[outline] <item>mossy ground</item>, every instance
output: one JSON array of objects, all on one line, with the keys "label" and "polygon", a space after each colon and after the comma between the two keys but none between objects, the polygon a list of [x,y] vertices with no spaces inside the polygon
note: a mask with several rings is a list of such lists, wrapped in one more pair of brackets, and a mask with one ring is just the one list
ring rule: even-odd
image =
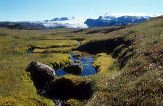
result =
[{"label": "mossy ground", "polygon": [[103,72],[109,71],[109,66],[110,68],[111,64],[112,66],[115,61],[111,56],[112,55],[108,55],[104,53],[100,53],[102,54],[97,54],[97,56],[93,65],[94,65],[94,67],[98,70],[96,71]]},{"label": "mossy ground", "polygon": [[73,40],[66,41],[64,40],[59,41],[54,39],[54,40],[49,43],[45,42],[41,42],[43,41],[37,39],[43,39],[45,35],[41,33],[44,31],[26,31],[24,30],[20,31],[16,30],[0,29],[0,32],[6,33],[9,36],[0,36],[0,79],[1,77],[0,84],[0,105],[15,105],[13,106],[21,105],[25,105],[29,106],[36,105],[54,105],[53,101],[42,97],[38,95],[32,81],[31,81],[29,73],[25,71],[28,65],[31,61],[39,61],[43,63],[51,65],[53,63],[57,64],[58,66],[60,65],[69,64],[70,62],[69,57],[70,55],[66,53],[64,54],[60,53],[56,53],[48,54],[40,53],[28,54],[26,51],[30,46],[34,44],[38,44],[38,46],[45,46],[54,45],[62,46],[66,44],[73,45],[75,41]]},{"label": "mossy ground", "polygon": [[[99,106],[100,105],[150,105],[163,105],[163,75],[162,64],[163,36],[163,18],[155,18],[139,25],[129,26],[123,29],[122,29],[108,33],[104,33],[101,31],[94,33],[88,33],[86,32],[97,30],[104,30],[101,28],[88,29],[79,31],[75,31],[72,29],[42,30],[18,30],[0,29],[0,89],[0,105],[25,105],[29,106],[36,105],[54,105],[52,100],[39,96],[30,77],[29,73],[25,71],[28,64],[32,61],[39,61],[54,67],[60,67],[71,62],[69,58],[71,51],[78,47],[77,46],[76,42],[80,41],[82,45],[88,45],[87,48],[93,41],[93,45],[100,42],[102,48],[105,47],[105,51],[101,51],[102,54],[96,54],[95,59],[94,66],[98,68],[99,72],[95,75],[83,77],[79,76],[70,75],[62,76],[65,78],[70,80],[77,85],[83,82],[91,82],[93,89],[93,94],[89,99],[82,101],[72,98],[66,101],[66,104],[79,105],[86,105],[90,106],[95,105]],[[114,48],[111,50],[104,44],[111,41],[115,43]],[[32,46],[39,47],[35,49],[33,54],[29,54],[25,51]],[[117,44],[116,41],[121,41],[122,38],[124,40]],[[100,51],[100,48],[94,48],[94,50],[99,49]],[[45,51],[49,50],[49,52]]]}]

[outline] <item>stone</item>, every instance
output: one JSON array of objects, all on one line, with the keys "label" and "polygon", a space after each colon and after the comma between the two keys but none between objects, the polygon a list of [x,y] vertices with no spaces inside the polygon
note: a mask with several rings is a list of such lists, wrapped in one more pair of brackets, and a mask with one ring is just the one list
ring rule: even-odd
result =
[{"label": "stone", "polygon": [[39,62],[32,62],[28,65],[27,69],[28,73],[29,71],[31,75],[31,79],[33,80],[35,86],[39,89],[44,89],[44,88],[48,83],[52,82],[55,78],[55,70],[47,65]]},{"label": "stone", "polygon": [[55,75],[55,70],[49,66],[45,64],[38,62],[31,62],[28,67],[28,71],[31,72],[41,72],[45,74],[49,74],[47,75],[51,76]]}]

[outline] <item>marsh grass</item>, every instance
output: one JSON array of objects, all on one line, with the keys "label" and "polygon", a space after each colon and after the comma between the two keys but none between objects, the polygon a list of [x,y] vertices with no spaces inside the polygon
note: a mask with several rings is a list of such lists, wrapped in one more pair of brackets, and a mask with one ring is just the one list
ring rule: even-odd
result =
[{"label": "marsh grass", "polygon": [[[52,41],[47,43],[47,42],[38,41],[38,39],[43,38],[42,31],[31,31],[21,30],[23,31],[16,30],[0,29],[0,32],[6,33],[10,36],[0,36],[0,79],[1,77],[0,84],[0,105],[12,105],[16,106],[23,105],[25,104],[29,106],[42,105],[54,105],[52,100],[46,99],[38,95],[32,81],[31,81],[29,73],[25,71],[28,65],[31,61],[39,61],[43,63],[51,65],[50,63],[63,64],[69,64],[70,60],[69,59],[69,54],[56,53],[50,54],[27,54],[26,49],[28,48],[36,42],[39,44],[37,45],[49,46],[52,42]],[[70,40],[68,41],[63,40],[61,41],[54,41],[54,43],[60,46],[67,44],[72,44]],[[72,41],[74,46],[75,41]]]}]

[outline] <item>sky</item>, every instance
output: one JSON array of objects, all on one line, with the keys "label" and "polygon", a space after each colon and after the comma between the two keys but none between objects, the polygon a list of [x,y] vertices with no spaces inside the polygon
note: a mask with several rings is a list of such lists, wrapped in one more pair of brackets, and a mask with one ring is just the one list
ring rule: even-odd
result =
[{"label": "sky", "polygon": [[158,15],[163,14],[163,0],[0,0],[0,21],[36,21],[47,20],[52,19],[56,17],[75,17],[96,18],[107,13],[141,13]]}]

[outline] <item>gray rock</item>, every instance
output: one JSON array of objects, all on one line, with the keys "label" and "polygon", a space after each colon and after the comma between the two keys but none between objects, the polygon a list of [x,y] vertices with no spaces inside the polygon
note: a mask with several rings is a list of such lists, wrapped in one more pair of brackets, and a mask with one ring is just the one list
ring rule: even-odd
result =
[{"label": "gray rock", "polygon": [[48,83],[52,82],[55,78],[55,70],[47,65],[39,62],[32,62],[28,65],[27,69],[28,73],[29,71],[31,75],[31,78],[33,81],[35,85],[38,89],[44,89],[44,88]]},{"label": "gray rock", "polygon": [[50,76],[54,76],[55,74],[55,70],[49,66],[45,64],[38,62],[31,62],[28,67],[28,71],[31,72],[35,72],[33,71],[37,72],[41,72],[49,75]]}]

